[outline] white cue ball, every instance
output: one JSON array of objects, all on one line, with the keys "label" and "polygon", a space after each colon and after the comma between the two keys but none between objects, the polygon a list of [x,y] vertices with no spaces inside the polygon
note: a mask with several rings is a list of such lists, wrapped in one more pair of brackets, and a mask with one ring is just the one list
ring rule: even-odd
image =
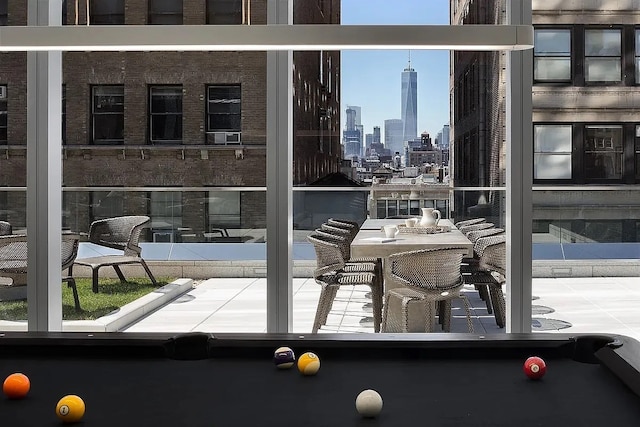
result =
[{"label": "white cue ball", "polygon": [[383,406],[383,401],[381,395],[373,389],[368,389],[363,391],[357,396],[356,401],[356,408],[359,414],[365,417],[375,417],[380,414]]}]

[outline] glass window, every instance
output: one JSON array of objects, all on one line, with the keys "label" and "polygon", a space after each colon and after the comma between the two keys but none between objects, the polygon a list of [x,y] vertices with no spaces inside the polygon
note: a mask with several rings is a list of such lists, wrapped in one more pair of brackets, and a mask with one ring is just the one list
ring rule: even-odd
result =
[{"label": "glass window", "polygon": [[207,0],[207,24],[229,25],[240,24],[244,24],[243,13],[243,7],[242,2],[245,0]]},{"label": "glass window", "polygon": [[622,126],[586,126],[585,131],[585,148],[584,155],[585,175],[587,179],[593,178],[616,179],[621,179],[623,171],[623,131]]},{"label": "glass window", "polygon": [[61,116],[62,140],[62,144],[66,143],[66,86],[64,83],[62,86],[61,112]]},{"label": "glass window", "polygon": [[125,24],[124,4],[124,0],[91,0],[89,12],[90,22],[91,25],[120,25]]},{"label": "glass window", "polygon": [[537,81],[570,81],[571,77],[571,33],[569,29],[563,30],[540,29],[535,31],[534,48],[534,79]]},{"label": "glass window", "polygon": [[636,30],[635,33],[635,68],[636,84],[640,84],[640,30]]},{"label": "glass window", "polygon": [[170,191],[165,192],[150,192],[150,215],[152,219],[151,227],[152,231],[152,242],[174,242],[179,228],[182,228],[182,192]]},{"label": "glass window", "polygon": [[572,132],[572,125],[534,125],[534,179],[570,179],[572,175],[571,162]]},{"label": "glass window", "polygon": [[149,0],[149,12],[148,23],[156,25],[182,25],[183,21],[183,0]]},{"label": "glass window", "polygon": [[241,85],[216,85],[207,87],[207,132],[226,131],[241,131]]},{"label": "glass window", "polygon": [[598,30],[585,30],[585,82],[614,82],[621,81],[621,31],[616,29]]},{"label": "glass window", "polygon": [[92,220],[96,220],[120,216],[124,214],[125,193],[122,191],[92,191],[90,194],[90,200],[91,216]]},{"label": "glass window", "polygon": [[2,0],[4,1],[0,1],[0,26],[4,26],[8,25],[8,1],[6,0]]},{"label": "glass window", "polygon": [[235,229],[240,228],[241,220],[241,193],[236,191],[209,191],[208,208],[208,223],[209,235],[204,235],[209,239],[213,239],[217,237],[229,237],[229,229]]},{"label": "glass window", "polygon": [[124,144],[124,85],[115,85],[113,86],[93,86],[92,91],[93,102],[92,107],[92,144]]},{"label": "glass window", "polygon": [[7,85],[0,85],[0,144],[8,144],[8,140],[7,127],[8,122],[7,115],[8,117],[7,96]]},{"label": "glass window", "polygon": [[152,86],[150,89],[150,139],[152,143],[157,142],[182,142],[182,121],[183,117],[182,102],[182,86]]}]

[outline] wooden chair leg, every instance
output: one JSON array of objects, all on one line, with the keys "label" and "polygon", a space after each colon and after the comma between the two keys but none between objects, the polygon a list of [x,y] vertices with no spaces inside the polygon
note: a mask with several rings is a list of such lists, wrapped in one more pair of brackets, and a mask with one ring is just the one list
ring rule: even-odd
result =
[{"label": "wooden chair leg", "polygon": [[117,275],[122,283],[126,282],[126,279],[118,265],[113,265],[114,270],[115,270]]},{"label": "wooden chair leg", "polygon": [[151,272],[146,262],[142,259],[140,259],[141,264],[145,270],[153,285],[157,287],[157,283],[155,278]]}]

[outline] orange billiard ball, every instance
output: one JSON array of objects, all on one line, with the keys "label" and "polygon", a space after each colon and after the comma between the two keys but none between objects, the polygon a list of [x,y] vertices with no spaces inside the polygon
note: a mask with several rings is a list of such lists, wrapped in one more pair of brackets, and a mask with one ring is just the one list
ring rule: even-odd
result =
[{"label": "orange billiard ball", "polygon": [[11,399],[20,399],[26,397],[30,389],[30,382],[29,378],[25,375],[21,373],[13,373],[6,378],[3,384],[3,391],[6,396]]}]

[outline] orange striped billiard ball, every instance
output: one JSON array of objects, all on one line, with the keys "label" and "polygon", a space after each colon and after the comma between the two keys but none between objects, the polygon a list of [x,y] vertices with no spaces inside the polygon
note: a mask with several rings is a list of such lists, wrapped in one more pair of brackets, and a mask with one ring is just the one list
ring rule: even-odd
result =
[{"label": "orange striped billiard ball", "polygon": [[304,375],[315,375],[319,371],[320,367],[320,360],[317,355],[311,352],[306,352],[299,357],[298,364],[298,368],[300,372]]},{"label": "orange striped billiard ball", "polygon": [[3,384],[3,391],[6,396],[11,399],[20,399],[26,397],[30,389],[30,382],[29,378],[25,375],[21,373],[15,373],[8,376],[5,380]]}]

